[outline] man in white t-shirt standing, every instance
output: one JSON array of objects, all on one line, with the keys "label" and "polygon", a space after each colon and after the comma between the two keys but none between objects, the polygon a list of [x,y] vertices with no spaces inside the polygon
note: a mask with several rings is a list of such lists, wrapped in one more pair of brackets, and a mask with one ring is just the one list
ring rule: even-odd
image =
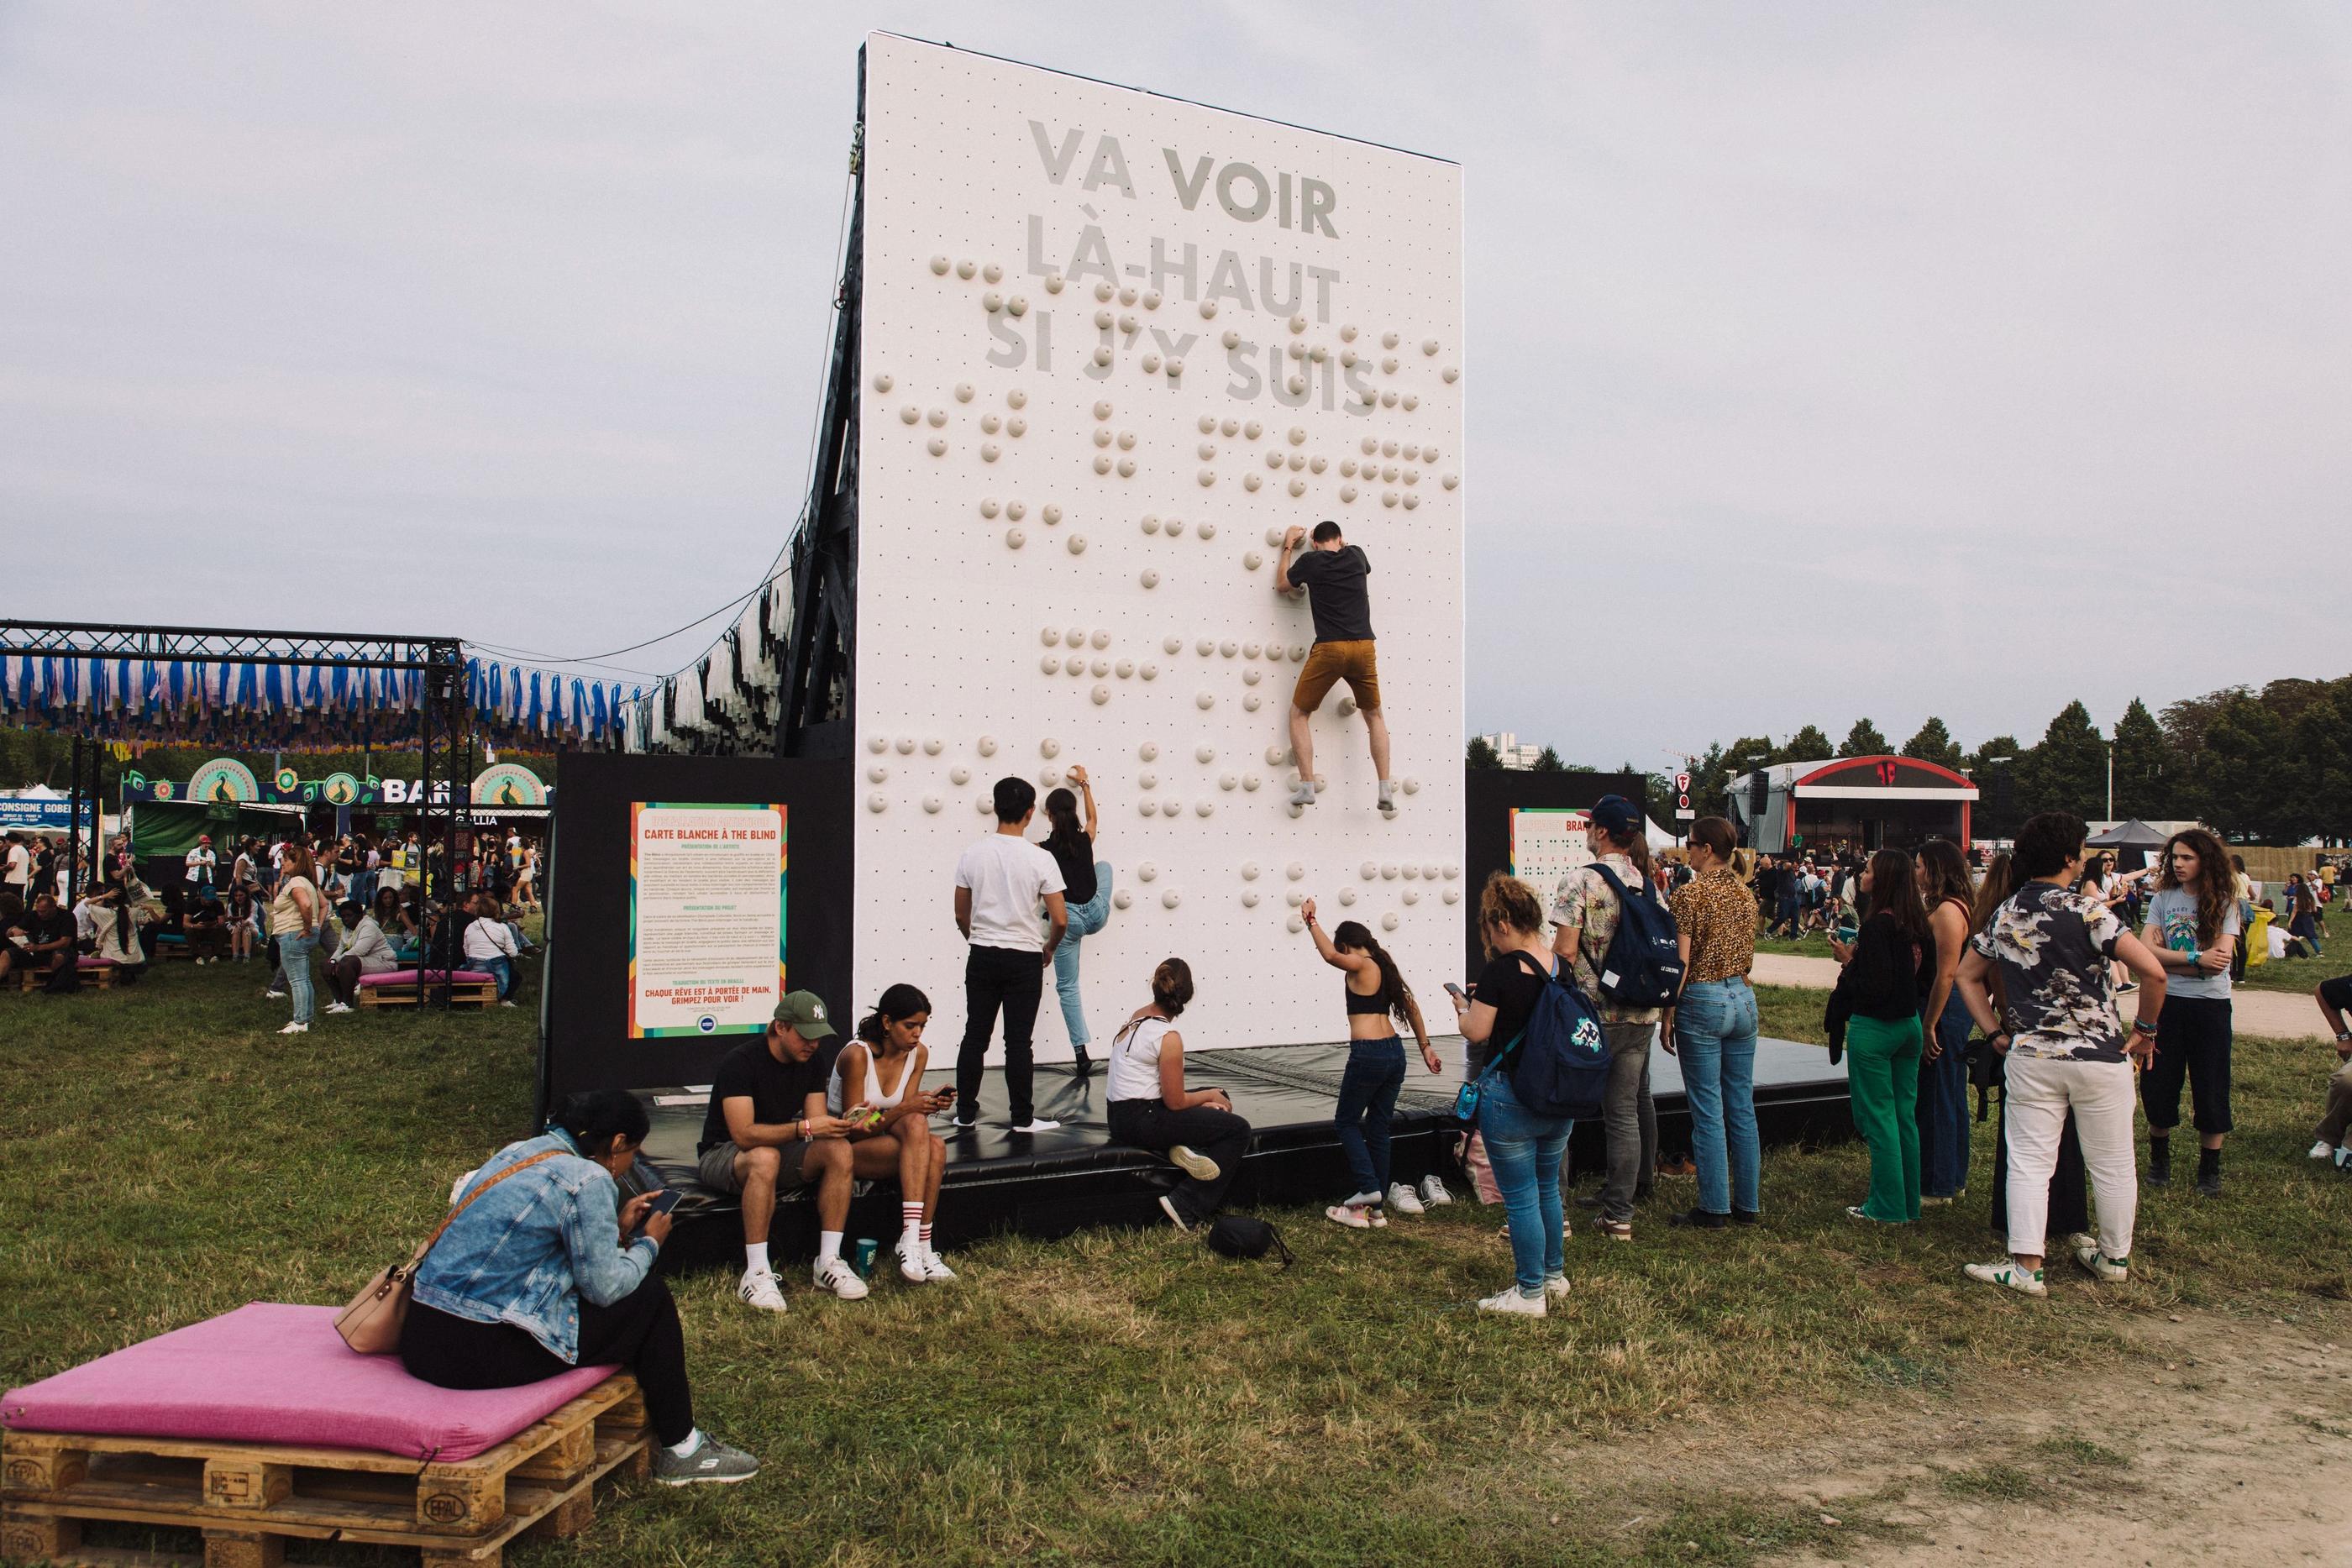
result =
[{"label": "man in white t-shirt standing", "polygon": [[216,857],[209,834],[202,834],[184,858],[186,885],[191,895],[200,898],[216,888]]},{"label": "man in white t-shirt standing", "polygon": [[5,890],[13,894],[22,903],[29,903],[32,871],[32,856],[23,839],[12,831],[5,839],[5,876],[0,876],[0,883],[5,883]]},{"label": "man in white t-shirt standing", "polygon": [[[970,943],[965,977],[967,1019],[957,1062],[957,1126],[967,1130],[976,1125],[984,1061],[1000,1007],[1004,1016],[1005,1074],[1013,1132],[1030,1134],[1055,1130],[1059,1123],[1037,1118],[1034,1107],[1032,1040],[1045,970],[1067,928],[1063,877],[1051,853],[1024,837],[1036,806],[1035,788],[1024,779],[1001,779],[992,789],[997,831],[963,852],[955,872],[954,912],[959,929]],[[1041,934],[1038,913],[1042,904],[1051,930]]]}]

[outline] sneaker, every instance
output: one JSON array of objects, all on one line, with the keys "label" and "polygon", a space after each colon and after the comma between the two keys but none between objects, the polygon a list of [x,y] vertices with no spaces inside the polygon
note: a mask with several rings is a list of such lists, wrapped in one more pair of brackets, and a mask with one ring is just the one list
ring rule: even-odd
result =
[{"label": "sneaker", "polygon": [[1203,1182],[1214,1182],[1222,1174],[1220,1166],[1214,1161],[1186,1145],[1179,1145],[1170,1147],[1167,1157],[1193,1179]]},{"label": "sneaker", "polygon": [[1630,1222],[1609,1221],[1604,1219],[1598,1224],[1601,1234],[1610,1240],[1629,1243],[1633,1239],[1633,1228]]},{"label": "sneaker", "polygon": [[2337,1146],[2323,1140],[2315,1143],[2308,1152],[2308,1158],[2315,1160],[2330,1159],[2336,1157],[2338,1152]]},{"label": "sneaker", "polygon": [[2150,1143],[2146,1182],[2155,1186],[2168,1186],[2170,1173],[2168,1140],[2158,1140]]},{"label": "sneaker", "polygon": [[1085,1048],[1079,1047],[1075,1049],[1072,1065],[1074,1075],[1080,1078],[1085,1078],[1090,1075],[1093,1066],[1092,1061]]},{"label": "sneaker", "polygon": [[912,1283],[927,1283],[930,1277],[926,1267],[926,1255],[919,1241],[911,1246],[903,1239],[894,1249],[901,1277]]},{"label": "sneaker", "polygon": [[1346,1206],[1358,1208],[1376,1208],[1383,1203],[1383,1196],[1380,1192],[1363,1189],[1342,1200]]},{"label": "sneaker", "polygon": [[277,1031],[283,1035],[295,1035],[308,1032],[310,1026],[307,1022],[298,1021],[291,1021]]},{"label": "sneaker", "polygon": [[738,1290],[739,1300],[759,1310],[781,1313],[788,1309],[775,1275],[767,1268],[747,1270],[741,1277]]},{"label": "sneaker", "polygon": [[1540,1318],[1547,1315],[1547,1294],[1541,1293],[1532,1298],[1522,1296],[1514,1284],[1496,1295],[1477,1301],[1478,1311],[1510,1315],[1523,1315]]},{"label": "sneaker", "polygon": [[1964,1265],[1964,1271],[1969,1278],[1983,1282],[2001,1285],[2028,1296],[2038,1298],[2047,1296],[2043,1270],[2027,1270],[2011,1259],[1993,1263]]},{"label": "sneaker", "polygon": [[1850,1219],[1870,1223],[1884,1223],[1868,1215],[1863,1206],[1848,1206],[1843,1211]]},{"label": "sneaker", "polygon": [[1159,1206],[1180,1232],[1188,1232],[1192,1227],[1178,1208],[1169,1195],[1161,1195],[1158,1200]]},{"label": "sneaker", "polygon": [[1570,1292],[1570,1284],[1565,1274],[1553,1274],[1546,1277],[1543,1282],[1543,1289],[1547,1300],[1564,1300]]},{"label": "sneaker", "polygon": [[2128,1279],[2128,1259],[2111,1259],[2103,1253],[2095,1241],[2091,1246],[2077,1248],[2074,1254],[2079,1264],[2096,1278],[2106,1282],[2126,1282]]},{"label": "sneaker", "polygon": [[704,1433],[697,1448],[685,1457],[674,1454],[667,1445],[655,1444],[652,1453],[653,1478],[662,1484],[674,1487],[701,1482],[730,1484],[748,1479],[758,1473],[759,1462],[750,1454],[724,1444]]},{"label": "sneaker", "polygon": [[289,995],[288,991],[273,989],[265,991],[264,996],[265,999],[287,999]]},{"label": "sneaker", "polygon": [[500,1000],[499,1004],[501,1008],[509,1009],[514,1009],[518,1006],[515,1002],[509,999]]},{"label": "sneaker", "polygon": [[952,1125],[958,1130],[969,1132],[976,1129],[976,1119],[953,1118]]},{"label": "sneaker", "polygon": [[1696,1207],[1669,1216],[1669,1224],[1674,1227],[1709,1229],[1727,1228],[1731,1222],[1728,1213],[1714,1213]]},{"label": "sneaker", "polygon": [[1923,1207],[1941,1207],[1949,1206],[1955,1201],[1951,1196],[1922,1195],[1920,1201]]},{"label": "sneaker", "polygon": [[925,1247],[923,1253],[924,1272],[926,1280],[932,1282],[954,1281],[958,1277],[936,1251]]},{"label": "sneaker", "polygon": [[1392,1183],[1387,1192],[1386,1206],[1404,1214],[1416,1215],[1423,1213],[1424,1208],[1413,1188],[1404,1183]]},{"label": "sneaker", "polygon": [[2352,1172],[2352,1145],[2338,1146],[2334,1155],[2334,1163],[2338,1172]]},{"label": "sneaker", "polygon": [[1294,788],[1288,799],[1288,804],[1294,807],[1305,807],[1314,803],[1316,793],[1312,779],[1302,779]]},{"label": "sneaker", "polygon": [[330,1002],[324,1009],[328,1014],[348,1014],[354,1010],[351,1006],[339,1002]]},{"label": "sneaker", "polygon": [[1446,1186],[1436,1174],[1433,1174],[1423,1179],[1419,1189],[1419,1195],[1423,1204],[1431,1207],[1448,1205],[1454,1201]]},{"label": "sneaker", "polygon": [[1366,1215],[1370,1226],[1374,1228],[1385,1228],[1389,1225],[1384,1209],[1376,1206],[1360,1211]]},{"label": "sneaker", "polygon": [[1393,817],[1398,810],[1395,782],[1381,783],[1379,788],[1378,809],[1384,817]]},{"label": "sneaker", "polygon": [[2195,1190],[2200,1197],[2218,1197],[2222,1192],[2222,1176],[2220,1169],[2214,1168],[2208,1170],[2200,1170],[2196,1177]]},{"label": "sneaker", "polygon": [[869,1293],[868,1286],[844,1259],[835,1258],[828,1260],[821,1260],[812,1267],[813,1282],[818,1287],[829,1291],[843,1301],[864,1300]]},{"label": "sneaker", "polygon": [[1034,1117],[1031,1121],[1013,1127],[1011,1131],[1017,1134],[1035,1134],[1060,1129],[1061,1124],[1055,1120]]},{"label": "sneaker", "polygon": [[1328,1206],[1325,1211],[1326,1218],[1335,1223],[1344,1227],[1361,1229],[1371,1228],[1371,1222],[1364,1209],[1349,1204]]}]

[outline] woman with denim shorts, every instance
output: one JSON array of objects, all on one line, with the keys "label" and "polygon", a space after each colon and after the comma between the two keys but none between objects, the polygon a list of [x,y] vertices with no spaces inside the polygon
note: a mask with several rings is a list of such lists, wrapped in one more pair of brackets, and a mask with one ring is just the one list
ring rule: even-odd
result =
[{"label": "woman with denim shorts", "polygon": [[1713,1228],[1756,1222],[1759,1212],[1760,1146],[1753,1103],[1753,1067],[1759,1025],[1757,1000],[1747,977],[1752,966],[1757,919],[1755,899],[1730,869],[1735,839],[1730,822],[1719,816],[1695,821],[1689,834],[1689,862],[1697,874],[1671,898],[1685,978],[1661,1039],[1678,1058],[1690,1116],[1699,1198],[1694,1209],[1671,1217],[1673,1225]]},{"label": "woman with denim shorts", "polygon": [[1462,1033],[1468,1044],[1466,1080],[1477,1085],[1476,1128],[1506,1207],[1515,1277],[1513,1285],[1478,1302],[1480,1311],[1538,1317],[1546,1316],[1549,1299],[1566,1297],[1570,1288],[1564,1270],[1565,1227],[1559,1171],[1572,1124],[1569,1118],[1539,1114],[1520,1103],[1513,1086],[1515,1050],[1559,963],[1546,937],[1544,911],[1528,884],[1500,871],[1491,873],[1480,894],[1479,934],[1488,962],[1469,994],[1453,994]]},{"label": "woman with denim shorts", "polygon": [[1346,920],[1331,936],[1323,932],[1311,898],[1301,908],[1303,922],[1324,961],[1347,974],[1343,990],[1349,1030],[1349,1053],[1339,1092],[1335,1125],[1351,1173],[1353,1195],[1325,1211],[1331,1221],[1355,1229],[1385,1226],[1387,1206],[1411,1215],[1423,1212],[1423,1203],[1411,1186],[1391,1181],[1391,1122],[1407,1066],[1397,1024],[1411,1026],[1428,1071],[1436,1075],[1442,1067],[1415,1000],[1394,961],[1361,923]]}]

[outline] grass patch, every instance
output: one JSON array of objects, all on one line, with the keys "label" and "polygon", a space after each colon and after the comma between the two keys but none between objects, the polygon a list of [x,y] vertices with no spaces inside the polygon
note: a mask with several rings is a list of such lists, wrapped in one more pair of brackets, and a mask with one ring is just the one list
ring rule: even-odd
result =
[{"label": "grass patch", "polygon": [[2033,1453],[2060,1464],[2078,1469],[2121,1469],[2129,1463],[2127,1457],[2092,1440],[2072,1437],[2053,1437],[2038,1441],[2033,1448]]},{"label": "grass patch", "polygon": [[2047,1490],[2047,1480],[2009,1464],[1991,1463],[1944,1474],[1939,1482],[1946,1494],[1968,1500],[2020,1502],[2032,1500]]},{"label": "grass patch", "polygon": [[[1689,1179],[1664,1179],[1629,1248],[1580,1230],[1570,1244],[1570,1303],[1544,1322],[1482,1319],[1471,1304],[1507,1277],[1495,1214],[1463,1202],[1373,1234],[1338,1231],[1307,1210],[1275,1215],[1301,1260],[1290,1273],[1227,1264],[1171,1231],[1091,1231],[1055,1244],[1005,1237],[957,1254],[960,1284],[921,1291],[885,1280],[863,1304],[818,1298],[788,1269],[791,1312],[781,1320],[741,1310],[723,1272],[677,1281],[702,1421],[767,1461],[757,1482],[718,1491],[625,1490],[576,1545],[520,1547],[516,1562],[602,1564],[979,1564],[1728,1563],[1854,1541],[1866,1525],[1695,1480],[1594,1480],[1592,1443],[1693,1412],[1727,1414],[1800,1394],[1824,1414],[2019,1365],[2076,1366],[2115,1354],[2130,1314],[2190,1300],[2285,1316],[2352,1295],[2352,1212],[2300,1156],[2326,1077],[2305,1046],[2241,1040],[2229,1197],[2202,1203],[2184,1185],[2144,1196],[2132,1284],[2098,1290],[2065,1278],[2039,1303],[1970,1286],[1958,1266],[1999,1250],[1983,1222],[1991,1141],[1979,1128],[1971,1198],[1906,1228],[1853,1227],[1841,1212],[1866,1186],[1866,1155],[1853,1144],[1769,1153],[1761,1227],[1722,1232],[1669,1231],[1663,1217],[1694,1199]],[[308,1036],[284,1037],[257,966],[170,967],[135,988],[69,998],[0,996],[0,1385],[29,1380],[253,1299],[336,1302],[431,1228],[451,1176],[529,1128],[534,996],[515,1011],[324,1017]],[[1819,1040],[1820,993],[1760,988],[1768,1033]]]}]

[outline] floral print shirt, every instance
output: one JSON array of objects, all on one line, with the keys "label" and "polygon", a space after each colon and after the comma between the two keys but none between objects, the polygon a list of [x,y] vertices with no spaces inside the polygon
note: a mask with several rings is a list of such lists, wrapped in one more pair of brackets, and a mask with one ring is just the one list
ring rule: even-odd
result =
[{"label": "floral print shirt", "polygon": [[[1619,923],[1620,908],[1617,898],[1592,864],[1570,872],[1557,885],[1549,918],[1556,928],[1555,949],[1571,959],[1576,985],[1595,1008],[1602,1023],[1657,1023],[1663,1009],[1620,1007],[1608,1001],[1600,991],[1600,973]],[[1649,891],[1645,880],[1626,855],[1613,853],[1601,857],[1594,864],[1606,865],[1628,892],[1639,897]],[[1575,932],[1571,946],[1561,946]]]},{"label": "floral print shirt", "polygon": [[2105,903],[2041,880],[2028,883],[2000,907],[1986,929],[1972,939],[1975,950],[2001,967],[2005,1027],[2011,1036],[2011,1055],[2032,1058],[2121,1063],[2126,1058],[2126,1032],[2116,1009],[2108,964],[2125,927]]}]

